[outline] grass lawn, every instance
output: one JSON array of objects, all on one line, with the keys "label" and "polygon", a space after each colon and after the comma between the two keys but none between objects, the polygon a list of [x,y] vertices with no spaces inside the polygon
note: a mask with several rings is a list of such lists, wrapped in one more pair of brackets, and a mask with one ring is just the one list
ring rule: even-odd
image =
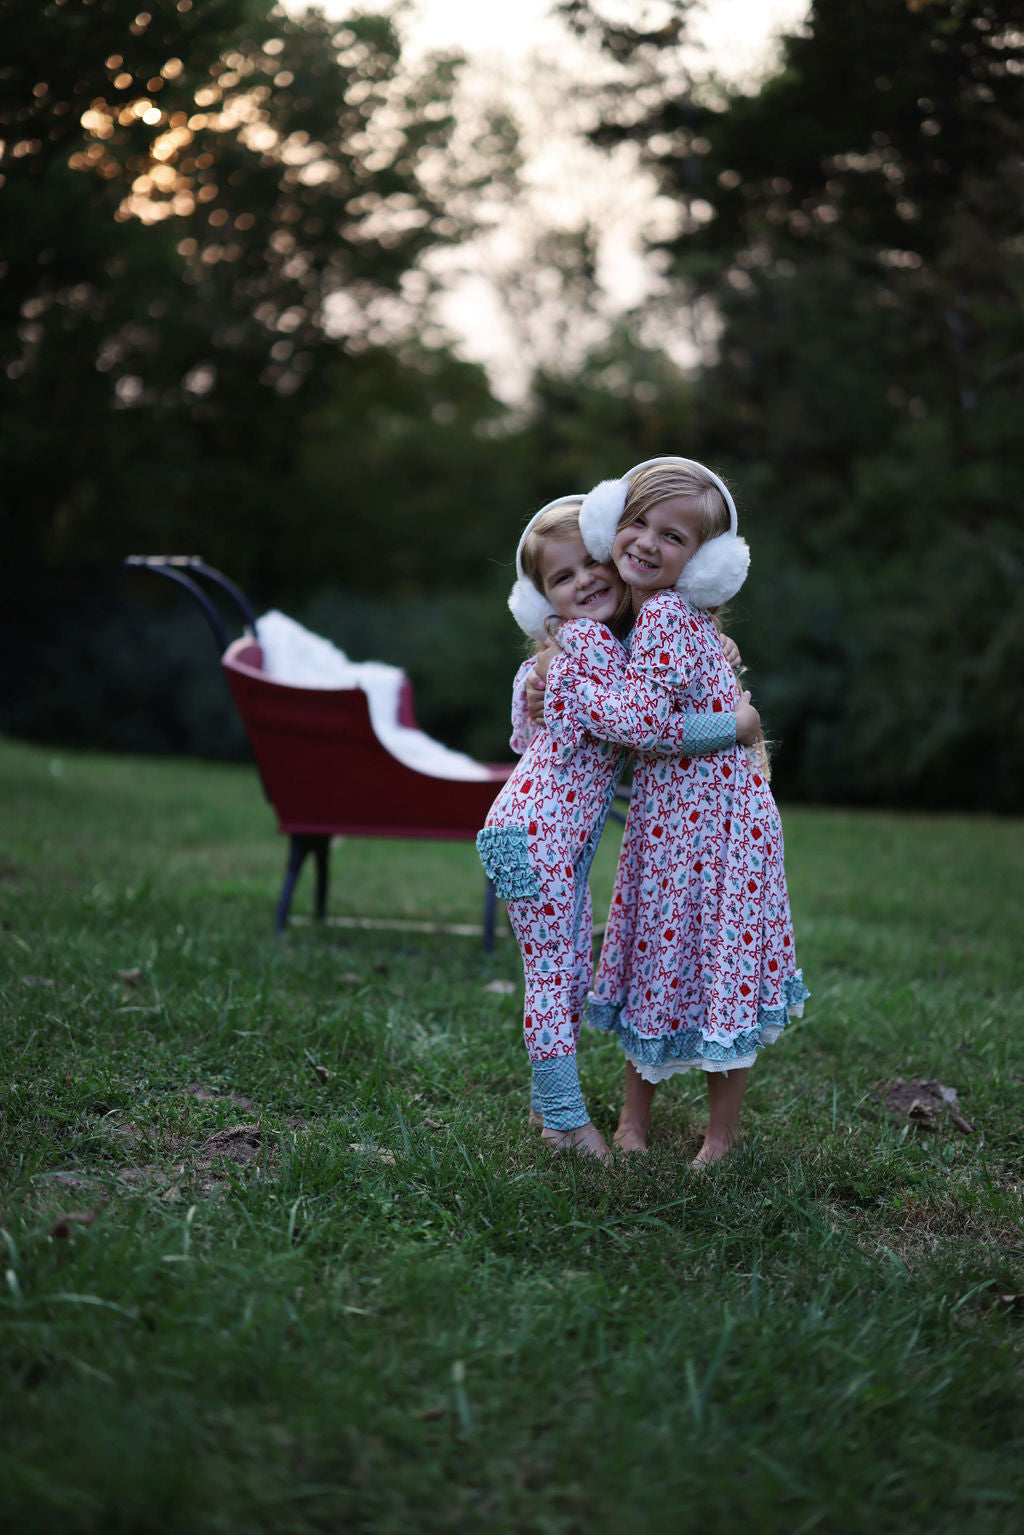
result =
[{"label": "grass lawn", "polygon": [[[0,1048],[2,1055],[0,1526],[5,1532],[224,1532],[682,1532],[999,1532],[1024,1529],[1022,1010],[1024,1003],[1024,826],[1019,822],[792,809],[784,814],[799,959],[813,994],[806,1017],[761,1058],[750,1080],[742,1148],[709,1175],[690,1172],[704,1110],[702,1081],[688,1076],[658,1091],[651,1152],[612,1167],[551,1158],[528,1128],[518,951],[508,936],[488,959],[473,938],[296,924],[277,942],[269,929],[286,853],[251,769],[60,754],[3,741],[0,745]],[[334,850],[331,913],[478,921],[483,881],[472,845],[348,841]],[[581,1075],[597,1121],[610,1137],[621,1094],[621,1055],[611,1039],[584,1034]],[[898,1077],[935,1079],[958,1090],[960,1129],[944,1107],[929,1128],[883,1106],[876,1089]],[[600,851],[596,906],[606,905],[616,854]],[[307,872],[295,910],[312,902]]]}]

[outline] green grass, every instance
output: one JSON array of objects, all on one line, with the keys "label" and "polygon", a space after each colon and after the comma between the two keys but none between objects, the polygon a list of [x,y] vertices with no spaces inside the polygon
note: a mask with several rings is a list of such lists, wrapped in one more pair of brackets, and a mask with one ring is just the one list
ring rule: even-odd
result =
[{"label": "green grass", "polygon": [[[744,1145],[710,1176],[688,1170],[703,1118],[703,1083],[688,1076],[659,1091],[651,1153],[610,1169],[549,1157],[528,1129],[519,996],[486,991],[493,979],[519,980],[518,951],[507,936],[489,959],[471,938],[296,925],[278,942],[269,930],[285,854],[251,770],[56,754],[0,742],[0,986],[3,1117],[0,1529],[22,1532],[399,1532],[440,1530],[570,1532],[1003,1532],[1024,1528],[1022,1077],[1021,823],[792,809],[784,816],[799,958],[813,993],[806,1019],[758,1061],[747,1097]],[[476,921],[483,883],[472,846],[348,841],[333,852],[332,912]],[[973,1135],[942,1121],[928,1134],[883,1111],[872,1090],[897,1076],[935,1078],[958,1089]],[[620,1098],[621,1058],[612,1040],[585,1034],[581,1071],[596,1120],[610,1133]],[[616,852],[599,853],[597,910],[607,901]],[[295,905],[309,909],[309,875]]]}]

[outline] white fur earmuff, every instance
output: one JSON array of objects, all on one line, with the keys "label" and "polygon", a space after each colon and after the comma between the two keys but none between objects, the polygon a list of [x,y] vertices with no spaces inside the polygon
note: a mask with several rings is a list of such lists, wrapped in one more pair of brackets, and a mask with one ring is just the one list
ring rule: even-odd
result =
[{"label": "white fur earmuff", "polygon": [[543,592],[525,575],[522,564],[522,552],[525,539],[541,516],[559,506],[579,504],[583,499],[579,494],[559,497],[548,503],[532,516],[526,525],[520,538],[516,554],[517,578],[511,590],[508,600],[508,607],[514,619],[528,636],[542,642],[548,638],[548,620],[559,617],[557,612]]},{"label": "white fur earmuff", "polygon": [[698,469],[709,477],[724,497],[730,518],[730,529],[705,543],[685,565],[675,589],[694,607],[704,609],[721,606],[739,591],[746,579],[750,557],[748,544],[738,534],[738,517],[733,497],[719,476],[699,462],[677,456],[664,456],[647,460],[633,467],[619,480],[603,480],[585,496],[580,512],[580,532],[587,550],[596,560],[607,561],[610,557],[631,480],[640,470],[662,464],[676,464]]}]

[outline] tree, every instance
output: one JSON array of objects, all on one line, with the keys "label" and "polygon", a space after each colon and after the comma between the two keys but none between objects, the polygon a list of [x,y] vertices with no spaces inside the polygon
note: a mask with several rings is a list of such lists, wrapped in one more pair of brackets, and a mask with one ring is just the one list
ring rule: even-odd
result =
[{"label": "tree", "polygon": [[786,741],[780,761],[784,783],[808,792],[1019,806],[1021,729],[1009,657],[1023,629],[1024,548],[1012,511],[1024,491],[1024,439],[1018,428],[1024,365],[1024,256],[1018,230],[1024,167],[1024,43],[1017,7],[1002,0],[813,0],[803,32],[784,41],[782,68],[751,96],[688,78],[680,60],[688,4],[667,5],[670,23],[659,30],[613,26],[600,3],[565,7],[623,66],[619,84],[604,100],[598,142],[634,141],[678,211],[678,233],[661,244],[671,274],[687,300],[713,303],[720,333],[701,375],[694,435],[704,454],[731,468],[749,510],[756,565],[739,611],[756,617],[779,681],[769,710]]},{"label": "tree", "polygon": [[7,135],[2,193],[9,232],[0,324],[7,426],[0,468],[26,542],[52,559],[108,558],[130,539],[154,545],[194,544],[258,581],[278,540],[281,501],[295,495],[299,430],[339,352],[382,341],[387,304],[399,305],[403,279],[423,250],[463,229],[455,194],[469,176],[443,164],[451,123],[447,105],[457,61],[438,59],[418,80],[400,75],[398,42],[390,20],[376,15],[330,23],[316,11],[290,17],[263,0],[184,0],[148,13],[123,0],[51,0],[13,6],[0,83],[0,113]]}]

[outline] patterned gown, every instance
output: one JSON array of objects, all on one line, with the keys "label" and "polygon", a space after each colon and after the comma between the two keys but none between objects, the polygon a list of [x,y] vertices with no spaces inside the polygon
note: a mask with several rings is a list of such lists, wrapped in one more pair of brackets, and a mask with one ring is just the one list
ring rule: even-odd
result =
[{"label": "patterned gown", "polygon": [[590,1119],[579,1092],[575,1058],[584,1002],[593,979],[589,869],[622,769],[627,747],[691,753],[727,748],[736,740],[733,714],[688,715],[666,709],[661,715],[635,718],[596,733],[592,702],[626,677],[627,653],[604,626],[582,618],[562,624],[557,635],[561,646],[572,635],[573,655],[561,654],[550,663],[545,708],[546,728],[534,732],[525,710],[525,678],[534,662],[524,663],[517,675],[513,698],[513,750],[526,746],[521,761],[498,794],[477,843],[486,872],[508,904],[509,917],[521,948],[525,985],[524,1032],[528,1054],[535,1067],[534,1103],[552,1129],[575,1129]]},{"label": "patterned gown", "polygon": [[[750,1067],[759,1048],[776,1040],[790,1016],[799,1016],[808,993],[796,965],[779,814],[761,768],[741,746],[706,758],[662,758],[642,750],[635,763],[632,801],[607,929],[587,1017],[599,1029],[615,1033],[640,1074],[651,1083],[695,1066],[710,1071]],[[712,619],[669,590],[644,603],[633,632],[628,670],[621,683],[589,700],[594,731],[624,732],[634,721],[667,719],[672,708],[728,712],[736,707],[736,687]],[[564,643],[570,658],[576,654],[577,639],[570,633]]]}]

